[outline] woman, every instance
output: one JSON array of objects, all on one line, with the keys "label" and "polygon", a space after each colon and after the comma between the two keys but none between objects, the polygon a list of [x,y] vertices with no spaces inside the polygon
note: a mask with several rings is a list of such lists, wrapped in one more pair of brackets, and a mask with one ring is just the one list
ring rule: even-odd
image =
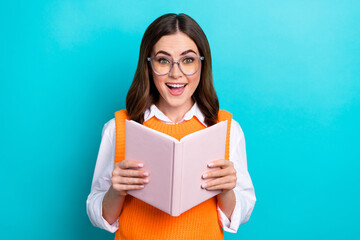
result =
[{"label": "woman", "polygon": [[[105,124],[90,194],[87,201],[87,210],[90,220],[94,225],[112,232],[117,231],[115,239],[223,239],[222,227],[227,232],[236,232],[240,224],[247,222],[250,216],[256,200],[252,183],[247,168],[244,136],[238,123],[226,111],[219,111],[219,104],[213,85],[210,48],[206,36],[198,24],[186,14],[166,14],[155,20],[146,30],[141,43],[138,66],[126,100],[126,109],[116,113],[116,117]],[[210,191],[218,189],[223,190],[217,196],[196,206],[177,217],[173,217],[127,194],[127,190],[143,189],[152,177],[140,161],[125,160],[122,148],[124,137],[120,130],[123,119],[132,119],[146,126],[178,138],[212,125],[222,120],[230,120],[225,158],[208,163],[209,171],[203,174],[204,182],[201,187]]]}]

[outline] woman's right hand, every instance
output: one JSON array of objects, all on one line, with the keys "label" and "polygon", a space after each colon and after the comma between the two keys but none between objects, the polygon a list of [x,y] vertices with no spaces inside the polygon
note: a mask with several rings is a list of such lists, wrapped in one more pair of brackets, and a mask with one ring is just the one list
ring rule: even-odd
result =
[{"label": "woman's right hand", "polygon": [[141,170],[143,163],[136,161],[128,160],[124,160],[115,164],[115,167],[112,173],[111,181],[113,189],[118,192],[122,196],[126,196],[128,190],[132,190],[141,189],[149,182],[149,172],[145,170]]}]

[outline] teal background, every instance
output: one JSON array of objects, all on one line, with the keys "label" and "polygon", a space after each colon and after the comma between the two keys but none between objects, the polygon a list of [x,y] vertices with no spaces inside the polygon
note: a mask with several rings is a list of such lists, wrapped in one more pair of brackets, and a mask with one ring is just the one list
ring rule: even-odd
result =
[{"label": "teal background", "polygon": [[225,239],[360,239],[359,216],[360,150],[359,146],[360,88],[360,1],[259,1],[127,1],[93,0],[81,1],[34,1],[3,1],[0,10],[0,98],[1,166],[0,239],[113,239],[113,235],[91,225],[86,213],[86,198],[89,193],[103,125],[112,118],[115,111],[125,107],[125,98],[136,67],[141,38],[147,26],[157,17],[168,12],[186,12],[199,23],[207,35],[212,49],[214,80],[222,109],[230,111],[241,125],[246,137],[249,170],[255,187],[257,202],[250,221],[240,227],[237,234],[225,233]]}]

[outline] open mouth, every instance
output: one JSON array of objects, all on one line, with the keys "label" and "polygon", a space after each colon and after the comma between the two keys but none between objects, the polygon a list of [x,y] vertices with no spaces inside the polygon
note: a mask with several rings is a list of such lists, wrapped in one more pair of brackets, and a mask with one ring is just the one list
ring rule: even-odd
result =
[{"label": "open mouth", "polygon": [[188,84],[178,84],[166,83],[166,85],[169,89],[170,93],[175,96],[181,95],[182,94],[184,90],[187,85]]},{"label": "open mouth", "polygon": [[182,88],[186,86],[188,84],[172,84],[166,83],[167,87],[171,89]]}]

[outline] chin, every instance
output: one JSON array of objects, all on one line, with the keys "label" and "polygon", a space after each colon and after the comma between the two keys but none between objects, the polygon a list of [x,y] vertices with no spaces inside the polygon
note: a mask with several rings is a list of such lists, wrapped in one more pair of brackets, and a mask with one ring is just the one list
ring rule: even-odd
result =
[{"label": "chin", "polygon": [[192,106],[192,100],[188,101],[189,100],[179,99],[168,99],[165,101],[168,106],[172,108],[178,108],[188,106]]}]

